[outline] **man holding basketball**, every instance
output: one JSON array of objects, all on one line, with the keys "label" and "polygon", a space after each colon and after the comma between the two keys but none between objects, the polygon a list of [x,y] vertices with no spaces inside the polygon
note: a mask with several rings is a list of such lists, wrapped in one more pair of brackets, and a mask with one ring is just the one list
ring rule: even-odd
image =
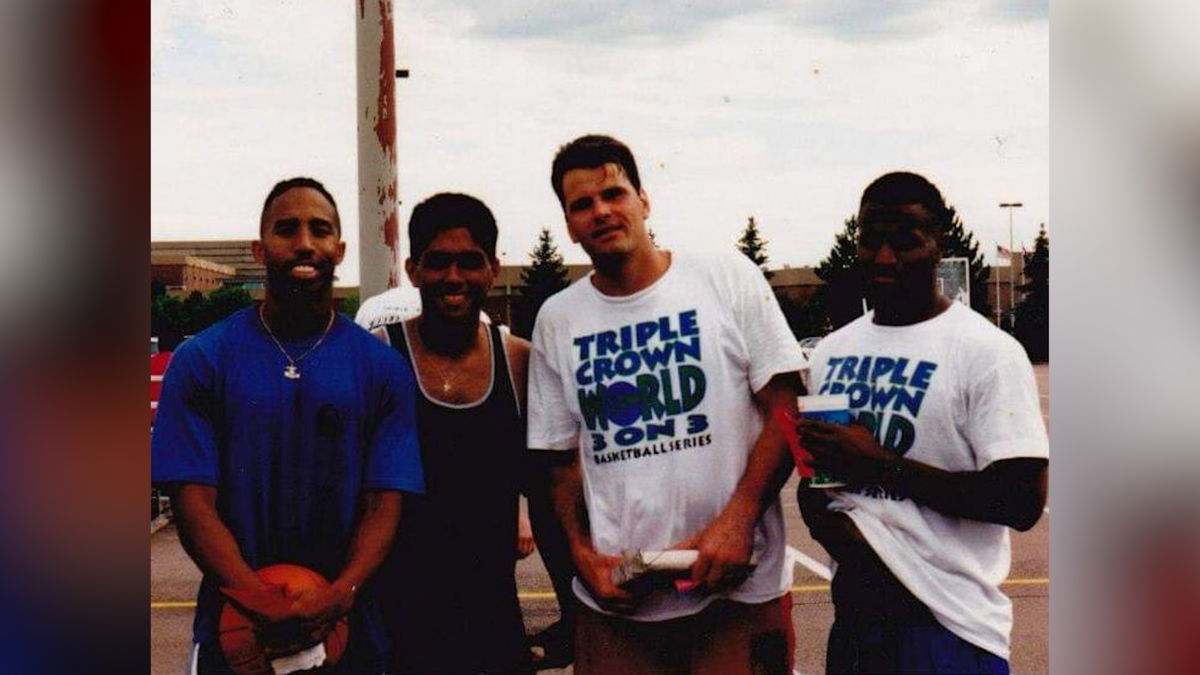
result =
[{"label": "man holding basketball", "polygon": [[[795,409],[795,374],[806,362],[761,271],[738,253],[706,258],[657,249],[645,225],[651,207],[629,148],[609,136],[583,136],[560,148],[550,175],[572,240],[581,245],[594,264],[594,273],[549,299],[540,311],[534,331],[529,384],[529,446],[562,458],[554,476],[555,503],[579,572],[574,589],[583,604],[576,622],[576,673],[718,673],[791,672],[794,642],[790,611],[791,566],[787,564],[778,493],[792,465],[781,429],[767,421],[775,408]],[[633,588],[613,581],[623,552],[669,549],[691,549],[698,555],[685,580]]]},{"label": "man holding basketball", "polygon": [[[253,255],[267,268],[266,296],[260,307],[244,309],[180,345],[166,373],[152,437],[152,481],[170,488],[181,541],[203,573],[194,622],[194,666],[199,674],[230,672],[218,642],[218,617],[228,597],[255,620],[273,658],[320,642],[341,616],[350,615],[350,642],[338,671],[375,674],[386,670],[387,648],[369,581],[390,546],[400,514],[401,491],[424,491],[414,418],[413,376],[404,360],[333,309],[332,272],[345,254],[336,204],[322,184],[306,177],[279,182],[265,199]],[[256,575],[258,569],[281,563],[304,566],[332,582],[285,598]]]},{"label": "man holding basketball", "polygon": [[858,252],[873,311],[824,338],[812,354],[811,380],[815,394],[847,394],[854,424],[843,426],[803,418],[798,425],[801,443],[814,457],[814,467],[847,484],[843,489],[825,490],[800,486],[797,498],[811,532],[838,563],[831,587],[836,616],[828,642],[827,669],[830,673],[922,672],[955,673],[1007,673],[1012,615],[1011,602],[998,587],[1010,571],[1009,527],[1026,531],[1039,520],[1047,495],[1048,447],[1033,370],[1022,346],[963,303],[952,302],[937,291],[937,265],[948,212],[938,188],[920,175],[898,171],[880,177],[864,190],[860,203]]}]

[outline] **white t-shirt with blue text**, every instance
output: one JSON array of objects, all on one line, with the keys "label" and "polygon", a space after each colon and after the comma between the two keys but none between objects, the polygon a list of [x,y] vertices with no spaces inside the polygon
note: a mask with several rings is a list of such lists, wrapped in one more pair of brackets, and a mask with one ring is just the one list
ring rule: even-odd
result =
[{"label": "white t-shirt with blue text", "polygon": [[[724,508],[746,468],[748,455],[763,425],[753,397],[774,375],[803,369],[806,362],[761,271],[742,255],[734,253],[704,258],[675,253],[664,276],[637,294],[621,297],[603,295],[587,276],[551,298],[542,307],[535,326],[529,376],[529,448],[556,450],[580,448],[585,496],[593,546],[603,554],[662,549],[695,535]],[[700,592],[656,591],[627,619],[657,621],[694,614],[719,596],[749,603],[767,602],[789,591],[793,574],[786,562],[782,514],[777,496],[755,527],[754,543],[759,565],[745,584],[721,596]],[[586,605],[600,609],[577,579],[574,590]]]},{"label": "white t-shirt with blue text", "polygon": [[[1020,344],[967,306],[955,303],[932,319],[908,326],[884,326],[873,323],[869,313],[823,339],[813,351],[810,374],[815,394],[849,394],[852,415],[873,430],[881,444],[905,457],[949,471],[979,471],[998,460],[1023,457],[1048,458],[1048,444],[1033,367]],[[1011,550],[1008,529],[1002,525],[952,517],[874,487],[833,491],[832,510],[845,511],[892,573],[931,610],[941,624],[963,639],[1007,660],[1012,623],[1012,603],[999,587],[1010,571]]]}]

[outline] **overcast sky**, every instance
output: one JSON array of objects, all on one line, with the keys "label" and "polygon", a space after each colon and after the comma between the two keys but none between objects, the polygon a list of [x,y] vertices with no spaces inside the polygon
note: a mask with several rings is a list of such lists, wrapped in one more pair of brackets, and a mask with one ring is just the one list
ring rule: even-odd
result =
[{"label": "overcast sky", "polygon": [[[486,201],[498,218],[504,262],[525,263],[539,228],[548,225],[569,263],[587,259],[568,239],[547,174],[556,147],[584,132],[610,133],[632,145],[652,206],[650,223],[664,248],[701,251],[730,247],[753,214],[767,239],[772,266],[816,264],[825,255],[868,181],[891,169],[916,170],[933,180],[993,258],[996,243],[1008,244],[1008,216],[999,201],[1023,201],[1014,214],[1015,243],[1028,245],[1049,213],[1049,34],[1047,1],[928,2],[844,0],[664,0],[656,2],[573,0],[395,0],[397,67],[411,69],[411,78],[397,81],[400,229],[414,204],[438,190],[466,191]],[[338,276],[348,285],[358,281],[355,101],[355,3],[277,0],[155,1],[152,10],[152,239],[249,238],[256,235],[260,202],[276,179],[301,173],[323,180],[338,199],[350,252]]]}]

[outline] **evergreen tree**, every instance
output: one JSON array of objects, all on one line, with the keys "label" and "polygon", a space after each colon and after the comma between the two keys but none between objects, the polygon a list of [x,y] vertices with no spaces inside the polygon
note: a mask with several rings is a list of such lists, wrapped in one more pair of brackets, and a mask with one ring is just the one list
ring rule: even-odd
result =
[{"label": "evergreen tree", "polygon": [[858,240],[858,225],[856,216],[852,215],[844,221],[843,230],[835,238],[834,246],[813,272],[826,284],[819,289],[810,302],[817,306],[813,309],[817,315],[825,319],[826,332],[839,328],[862,314],[864,292],[858,266],[857,244]]},{"label": "evergreen tree", "polygon": [[1027,282],[1017,287],[1024,295],[1023,299],[1015,308],[1015,335],[1025,348],[1031,360],[1035,362],[1047,362],[1049,355],[1049,243],[1045,226],[1043,223],[1036,239],[1033,252],[1024,254],[1024,275]]},{"label": "evergreen tree", "polygon": [[[861,315],[865,291],[858,267],[858,225],[856,215],[844,220],[844,229],[836,236],[834,246],[814,271],[825,283],[812,300],[827,317],[830,329],[837,329]],[[990,269],[983,264],[983,258],[973,234],[965,227],[953,206],[948,206],[948,223],[943,233],[940,244],[943,258],[960,257],[968,259],[971,307],[985,316],[989,316],[987,281]]]},{"label": "evergreen tree", "polygon": [[768,281],[774,274],[766,269],[766,265],[769,259],[766,250],[767,241],[762,238],[754,217],[750,216],[747,224],[737,244],[737,249],[758,266]]},{"label": "evergreen tree", "polygon": [[984,264],[982,255],[971,231],[964,226],[953,207],[948,205],[948,224],[940,241],[943,258],[958,257],[968,258],[970,285],[970,307],[986,317],[991,318],[987,284],[990,268]]},{"label": "evergreen tree", "polygon": [[521,277],[524,287],[521,300],[518,306],[518,316],[514,317],[513,333],[521,337],[530,338],[538,311],[547,299],[567,286],[567,269],[548,228],[542,228],[539,234],[538,242],[530,253],[531,264],[523,269]]}]

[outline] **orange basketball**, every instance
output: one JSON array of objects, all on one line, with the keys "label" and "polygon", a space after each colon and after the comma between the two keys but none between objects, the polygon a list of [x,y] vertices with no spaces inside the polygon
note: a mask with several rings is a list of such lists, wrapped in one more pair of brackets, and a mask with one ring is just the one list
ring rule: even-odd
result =
[{"label": "orange basketball", "polygon": [[[255,625],[236,605],[227,601],[219,618],[219,642],[228,665],[237,675],[274,675],[265,649],[259,642],[259,637]],[[304,589],[328,587],[329,583],[322,575],[310,569],[298,565],[286,564],[275,564],[256,571],[257,576],[265,582],[282,586],[289,597]],[[336,664],[343,655],[348,641],[349,629],[348,617],[344,616],[337,621],[333,630],[325,637],[326,665]]]}]

